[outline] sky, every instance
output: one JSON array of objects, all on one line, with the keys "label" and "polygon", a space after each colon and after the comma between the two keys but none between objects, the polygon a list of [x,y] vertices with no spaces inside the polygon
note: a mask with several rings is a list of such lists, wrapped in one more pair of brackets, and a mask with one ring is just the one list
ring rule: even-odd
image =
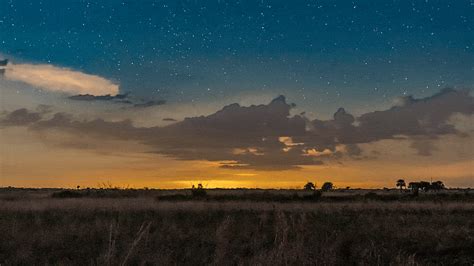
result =
[{"label": "sky", "polygon": [[0,60],[9,59],[8,64],[0,67],[0,186],[43,187],[96,187],[106,183],[127,187],[184,188],[201,182],[208,187],[297,188],[309,180],[319,185],[330,180],[338,187],[393,187],[399,177],[411,181],[442,179],[450,187],[474,187],[474,177],[474,4],[473,0],[368,1],[327,0],[323,1],[153,1],[102,1],[0,0]]}]

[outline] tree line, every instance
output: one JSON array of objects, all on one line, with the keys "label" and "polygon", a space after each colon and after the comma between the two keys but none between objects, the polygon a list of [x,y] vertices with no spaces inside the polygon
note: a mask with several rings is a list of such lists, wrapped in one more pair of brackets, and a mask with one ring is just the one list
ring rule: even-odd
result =
[{"label": "tree line", "polygon": [[[439,181],[427,182],[428,181],[409,182],[407,187],[406,181],[403,179],[398,179],[396,183],[396,187],[398,187],[402,192],[402,190],[407,188],[413,191],[420,191],[418,190],[427,191],[438,191],[446,188],[443,181],[437,180]],[[334,189],[334,186],[332,182],[324,182],[320,189],[323,191],[328,191]],[[316,188],[316,184],[312,182],[308,182],[302,187],[306,190],[315,190]]]},{"label": "tree line", "polygon": [[434,191],[438,191],[446,188],[443,182],[444,181],[437,181],[431,182],[431,183],[427,181],[409,182],[407,187],[405,180],[404,179],[400,179],[396,181],[396,185],[401,191],[405,188],[411,189],[412,191],[416,191],[416,192],[420,190],[425,191],[430,191],[430,190]]}]

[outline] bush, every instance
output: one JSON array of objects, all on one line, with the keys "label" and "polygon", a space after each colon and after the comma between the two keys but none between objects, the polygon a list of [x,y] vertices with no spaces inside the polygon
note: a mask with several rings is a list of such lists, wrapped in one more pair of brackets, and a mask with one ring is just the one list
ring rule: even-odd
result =
[{"label": "bush", "polygon": [[324,191],[328,191],[333,189],[333,187],[334,187],[332,182],[326,182],[322,185],[321,190]]},{"label": "bush", "polygon": [[316,187],[314,183],[312,182],[307,182],[309,183],[305,184],[304,189],[307,190],[315,190]]},{"label": "bush", "polygon": [[75,191],[69,190],[63,190],[65,191],[56,192],[52,194],[52,197],[55,198],[79,198],[83,196],[81,193]]},{"label": "bush", "polygon": [[207,196],[207,193],[204,188],[199,187],[191,190],[192,192],[192,197],[195,198],[203,198]]}]

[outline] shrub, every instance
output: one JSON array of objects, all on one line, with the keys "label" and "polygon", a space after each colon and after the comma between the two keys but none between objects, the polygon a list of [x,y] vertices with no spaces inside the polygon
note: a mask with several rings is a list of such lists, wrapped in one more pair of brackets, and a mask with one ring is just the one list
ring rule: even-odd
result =
[{"label": "shrub", "polygon": [[81,193],[75,191],[69,190],[63,190],[65,191],[56,192],[52,194],[52,197],[55,198],[79,198],[83,196]]},{"label": "shrub", "polygon": [[193,187],[191,191],[192,193],[192,197],[195,198],[203,198],[207,196],[207,193],[203,187],[202,184],[198,184],[197,188]]},{"label": "shrub", "polygon": [[304,189],[307,190],[315,190],[316,187],[314,183],[313,182],[309,182],[305,184]]},{"label": "shrub", "polygon": [[326,182],[322,185],[321,190],[324,191],[328,191],[333,189],[333,183],[331,182]]}]

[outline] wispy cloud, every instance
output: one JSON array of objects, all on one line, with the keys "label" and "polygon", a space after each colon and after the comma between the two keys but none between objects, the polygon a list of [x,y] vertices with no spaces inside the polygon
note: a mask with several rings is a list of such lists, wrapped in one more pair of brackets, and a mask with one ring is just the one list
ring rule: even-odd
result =
[{"label": "wispy cloud", "polygon": [[122,104],[126,104],[132,107],[141,108],[145,108],[162,105],[167,102],[164,100],[147,100],[134,97],[129,95],[129,93],[124,94],[118,94],[114,96],[110,95],[111,94],[97,96],[89,94],[84,94],[74,95],[67,98],[77,101],[87,101],[85,102],[101,101]]},{"label": "wispy cloud", "polygon": [[5,69],[4,76],[7,80],[20,81],[45,90],[61,92],[70,94],[111,95],[116,95],[119,91],[119,85],[105,78],[95,75],[87,74],[82,72],[67,68],[44,64],[8,64]]}]

